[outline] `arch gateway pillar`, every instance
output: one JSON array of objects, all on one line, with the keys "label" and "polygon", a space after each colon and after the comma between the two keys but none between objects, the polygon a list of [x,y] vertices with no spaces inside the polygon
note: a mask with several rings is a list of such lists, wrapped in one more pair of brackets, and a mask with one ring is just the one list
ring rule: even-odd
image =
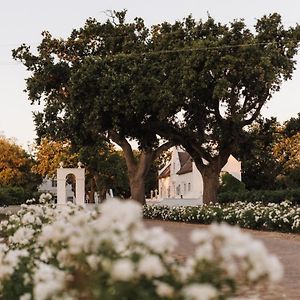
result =
[{"label": "arch gateway pillar", "polygon": [[60,168],[57,169],[57,203],[58,205],[65,204],[67,203],[66,190],[66,179],[67,175],[72,174],[75,176],[76,182],[76,192],[75,203],[78,205],[84,205],[85,203],[85,169],[81,167],[81,163],[78,163],[78,168],[63,168],[63,164],[60,164]]}]

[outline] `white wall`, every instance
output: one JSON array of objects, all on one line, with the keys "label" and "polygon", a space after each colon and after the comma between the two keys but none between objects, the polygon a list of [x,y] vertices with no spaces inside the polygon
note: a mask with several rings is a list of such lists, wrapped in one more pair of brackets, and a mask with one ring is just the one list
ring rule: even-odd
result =
[{"label": "white wall", "polygon": [[[173,146],[172,153],[172,157],[170,163],[170,177],[167,177],[159,179],[159,198],[163,199],[166,198],[179,198],[198,199],[202,199],[203,195],[203,180],[201,174],[193,161],[193,172],[188,173],[180,175],[175,174],[180,170],[180,162],[177,149]],[[241,180],[241,163],[232,156],[230,156],[227,163],[222,170],[230,173],[239,180]],[[190,192],[188,186],[190,182],[191,186]],[[180,184],[180,192],[178,195],[178,188]],[[162,172],[167,166],[160,171],[160,175]],[[186,189],[183,189],[185,185]],[[168,189],[171,191],[168,193]]]},{"label": "white wall", "polygon": [[227,163],[223,168],[222,171],[227,172],[234,176],[236,178],[241,181],[241,162],[240,162],[237,160],[231,155],[230,156]]},{"label": "white wall", "polygon": [[[55,196],[57,196],[57,186],[52,186],[52,179],[46,177],[45,179],[44,177],[42,184],[38,187],[38,191],[43,192],[48,192]],[[66,188],[67,197],[73,197],[73,200],[75,197],[73,190],[72,192],[72,187],[69,183],[68,185],[67,183]]]}]

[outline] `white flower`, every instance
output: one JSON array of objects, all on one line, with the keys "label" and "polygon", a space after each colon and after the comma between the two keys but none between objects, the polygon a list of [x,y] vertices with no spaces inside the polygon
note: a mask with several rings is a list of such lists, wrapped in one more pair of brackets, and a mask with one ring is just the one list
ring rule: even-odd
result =
[{"label": "white flower", "polygon": [[8,252],[3,260],[4,262],[13,267],[14,267],[18,264],[21,257],[27,257],[29,254],[27,250],[21,250],[15,249],[17,250],[11,250]]},{"label": "white flower", "polygon": [[35,218],[33,214],[30,212],[27,213],[23,216],[21,222],[23,222],[21,223],[25,225],[29,224],[33,224],[35,222]]},{"label": "white flower", "polygon": [[66,279],[66,274],[62,271],[58,269],[53,266],[42,263],[40,263],[34,275],[34,290],[33,288],[34,299],[44,300],[48,299],[52,299],[55,295],[63,291],[65,287]]},{"label": "white flower", "polygon": [[142,209],[140,205],[135,201],[131,201],[127,200],[125,201],[121,201],[117,199],[110,199],[104,203],[101,207],[101,212],[102,216],[99,220],[102,226],[106,226],[109,224],[119,229],[123,230],[127,229],[130,225],[133,225],[141,221],[142,217]]},{"label": "white flower", "polygon": [[26,227],[20,227],[14,234],[13,236],[9,237],[9,242],[11,242],[17,244],[27,244],[29,241],[33,236],[35,232],[33,229]]},{"label": "white flower", "polygon": [[199,284],[195,283],[187,286],[183,289],[182,293],[185,299],[188,300],[210,300],[216,298],[218,294],[216,289],[211,285],[207,284]]},{"label": "white flower", "polygon": [[21,300],[31,300],[32,299],[30,294],[28,293],[24,294],[18,299]]},{"label": "white flower", "polygon": [[138,270],[139,274],[144,275],[148,278],[155,277],[159,277],[165,274],[165,270],[166,271],[161,261],[158,256],[150,255],[141,259],[138,266]]},{"label": "white flower", "polygon": [[191,234],[190,238],[192,242],[196,244],[204,242],[206,242],[209,238],[210,240],[210,236],[207,230],[196,229],[192,231]]},{"label": "white flower", "polygon": [[173,236],[163,230],[163,228],[159,227],[154,227],[149,229],[136,231],[135,235],[134,236],[135,240],[136,240],[143,243],[151,249],[157,253],[168,253],[172,252],[177,244],[177,242],[174,238]]},{"label": "white flower", "polygon": [[97,270],[99,262],[100,262],[100,258],[98,256],[94,255],[90,255],[86,257],[86,260],[89,266],[92,270]]},{"label": "white flower", "polygon": [[126,281],[127,281],[131,280],[134,276],[134,266],[132,262],[128,259],[118,259],[112,266],[111,275],[113,280]]},{"label": "white flower", "polygon": [[2,222],[1,220],[1,226],[6,227],[8,225],[8,221],[7,220],[3,220]]},{"label": "white flower", "polygon": [[163,282],[157,281],[155,282],[156,288],[156,292],[160,297],[164,297],[169,298],[173,297],[174,293],[174,288],[168,284]]}]

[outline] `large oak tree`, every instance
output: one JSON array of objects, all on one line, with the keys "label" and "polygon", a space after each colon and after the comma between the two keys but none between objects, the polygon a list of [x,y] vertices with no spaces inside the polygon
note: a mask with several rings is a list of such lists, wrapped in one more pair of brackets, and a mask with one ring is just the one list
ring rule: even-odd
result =
[{"label": "large oak tree", "polygon": [[[54,135],[64,133],[74,136],[78,135],[91,141],[109,137],[122,147],[128,167],[132,197],[142,202],[144,201],[144,181],[152,160],[171,143],[180,144],[190,153],[202,175],[204,183],[204,202],[216,201],[216,196],[219,174],[231,154],[237,152],[240,144],[245,137],[244,129],[257,119],[263,106],[280,87],[283,80],[290,79],[295,65],[294,57],[297,52],[299,37],[299,27],[284,29],[278,14],[263,17],[257,21],[254,32],[247,28],[243,21],[236,20],[228,25],[216,23],[210,16],[207,21],[196,21],[190,16],[182,22],[157,24],[148,30],[140,17],[130,24],[125,22],[125,12],[115,14],[113,19],[105,23],[89,20],[83,28],[73,31],[69,38],[65,40],[54,38],[46,32],[35,56],[25,44],[14,52],[15,57],[23,62],[32,75],[27,81],[27,89],[30,99],[34,102],[43,100],[45,104],[44,113],[36,115],[39,136],[50,132]],[[142,153],[137,164],[127,138],[135,138],[138,142]],[[163,137],[170,142],[159,147],[159,137]]]},{"label": "large oak tree", "polygon": [[[91,147],[97,142],[111,139],[123,149],[128,171],[132,198],[142,203],[145,203],[145,180],[153,160],[170,147],[169,141],[161,144],[161,140],[157,135],[152,124],[152,115],[159,111],[160,107],[151,106],[155,98],[169,98],[169,89],[160,89],[161,69],[158,63],[153,64],[151,60],[144,57],[142,53],[149,51],[149,31],[145,26],[142,19],[138,18],[132,23],[125,23],[125,12],[113,13],[111,19],[104,23],[100,23],[93,19],[88,20],[83,28],[73,31],[66,40],[53,38],[50,33],[44,32],[42,41],[36,54],[32,53],[29,46],[23,45],[13,52],[15,58],[21,60],[32,74],[27,80],[27,92],[32,103],[43,102],[44,111],[34,114],[38,137],[67,138],[76,146]],[[134,139],[138,141],[141,155],[136,159],[129,139]]]},{"label": "large oak tree", "polygon": [[[160,133],[170,140],[182,145],[189,152],[202,175],[204,184],[203,198],[205,203],[216,201],[216,194],[220,171],[227,162],[230,155],[238,152],[240,146],[247,138],[245,131],[259,116],[262,107],[271,99],[273,94],[279,90],[282,82],[291,78],[295,65],[294,55],[296,55],[300,36],[299,26],[292,28],[285,29],[281,22],[281,17],[275,13],[258,20],[253,30],[248,29],[242,20],[236,20],[227,25],[216,23],[210,16],[207,21],[197,22],[189,16],[184,22],[177,22],[173,24],[164,23],[156,27],[156,33],[153,37],[153,43],[157,51],[170,49],[177,50],[177,60],[176,67],[181,76],[180,84],[183,96],[175,105],[181,102],[181,116],[175,115],[171,118],[165,118],[162,127],[158,126]],[[166,50],[165,55],[169,54]]]}]

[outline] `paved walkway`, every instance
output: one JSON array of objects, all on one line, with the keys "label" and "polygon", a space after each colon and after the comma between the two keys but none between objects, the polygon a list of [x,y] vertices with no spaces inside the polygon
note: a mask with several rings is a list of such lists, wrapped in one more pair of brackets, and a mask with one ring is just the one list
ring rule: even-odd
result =
[{"label": "paved walkway", "polygon": [[[263,289],[257,292],[252,292],[249,294],[258,293],[261,298],[265,300],[280,300],[284,299],[289,300],[300,300],[300,235],[279,233],[277,232],[264,232],[244,229],[242,230],[249,233],[255,238],[262,240],[270,252],[277,255],[284,267],[285,271],[284,277],[281,283],[267,290]],[[194,245],[190,242],[189,238],[191,230],[198,228],[205,228],[207,225],[193,224],[189,224],[177,222],[150,220],[145,220],[146,226],[152,227],[153,226],[162,226],[167,231],[171,233],[179,242],[176,250],[176,254],[185,257],[191,255],[194,250]]]}]

